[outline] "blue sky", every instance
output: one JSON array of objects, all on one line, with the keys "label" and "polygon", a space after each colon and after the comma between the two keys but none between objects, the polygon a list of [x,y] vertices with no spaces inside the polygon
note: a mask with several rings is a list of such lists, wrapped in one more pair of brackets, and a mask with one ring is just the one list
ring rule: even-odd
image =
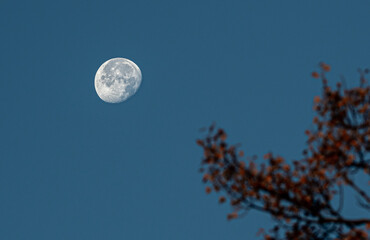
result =
[{"label": "blue sky", "polygon": [[[227,205],[219,206],[216,195],[206,195],[198,170],[202,154],[201,149],[195,145],[195,140],[202,135],[197,130],[215,121],[227,131],[232,142],[240,142],[247,155],[261,155],[270,151],[290,159],[299,159],[306,140],[303,130],[312,127],[312,97],[320,94],[321,84],[309,76],[321,60],[331,65],[333,70],[329,75],[331,83],[338,81],[341,74],[346,77],[349,86],[358,84],[357,68],[369,67],[370,35],[368,31],[370,2],[341,0],[325,1],[248,1],[192,1],[146,1],[142,0],[128,1],[71,1],[21,1],[2,0],[0,4],[0,66],[1,70],[0,93],[0,240],[30,239],[44,240],[55,239],[136,239],[174,239],[178,240],[199,239],[253,239],[259,227],[272,223],[269,217],[253,213],[239,220],[228,222],[225,215],[231,210]],[[100,100],[94,89],[94,75],[102,63],[113,57],[124,57],[132,60],[142,69],[143,81],[137,94],[122,104],[109,104]]]}]

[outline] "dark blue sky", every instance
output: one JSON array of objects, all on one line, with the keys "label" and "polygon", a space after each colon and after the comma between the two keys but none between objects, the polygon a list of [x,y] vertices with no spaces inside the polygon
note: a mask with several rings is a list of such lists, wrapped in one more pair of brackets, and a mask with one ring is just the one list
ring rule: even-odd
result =
[{"label": "dark blue sky", "polygon": [[[141,0],[127,1],[78,1],[74,0],[54,1],[1,0],[0,5],[0,65],[1,71],[0,92],[0,238],[5,240],[126,239],[144,240],[149,239],[171,240],[206,239],[218,240],[231,239],[253,239],[258,228],[271,222],[270,218],[254,213],[239,220],[228,222],[225,215],[231,210],[229,206],[219,206],[216,195],[206,196],[198,169],[202,153],[200,148],[195,145],[195,139],[201,136],[198,129],[215,121],[227,131],[232,142],[240,142],[247,155],[260,155],[272,151],[289,159],[299,159],[306,140],[303,130],[312,127],[312,98],[321,93],[321,83],[309,77],[320,61],[328,62],[334,70],[328,75],[331,83],[338,81],[341,73],[347,78],[348,85],[355,85],[358,81],[357,67],[369,67],[370,54],[370,2],[341,0],[325,1],[248,1],[192,1],[145,1]],[[102,63],[113,57],[124,57],[132,60],[142,69],[143,81],[137,94],[122,104],[108,104],[99,99],[94,88],[94,75]]]}]

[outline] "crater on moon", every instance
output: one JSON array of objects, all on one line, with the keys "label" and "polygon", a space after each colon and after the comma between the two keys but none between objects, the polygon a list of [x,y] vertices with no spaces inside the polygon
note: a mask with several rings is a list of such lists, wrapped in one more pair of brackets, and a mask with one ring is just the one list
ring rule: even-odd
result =
[{"label": "crater on moon", "polygon": [[107,61],[101,65],[97,72],[95,76],[95,88],[98,95],[103,101],[111,103],[116,103],[123,102],[136,93],[141,84],[142,76],[141,72],[138,66],[133,62],[127,59],[123,58],[114,58]]}]

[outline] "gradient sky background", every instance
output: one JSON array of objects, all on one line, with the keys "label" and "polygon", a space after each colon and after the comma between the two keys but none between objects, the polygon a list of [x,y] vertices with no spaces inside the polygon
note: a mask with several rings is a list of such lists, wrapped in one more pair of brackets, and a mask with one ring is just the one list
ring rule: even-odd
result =
[{"label": "gradient sky background", "polygon": [[[321,93],[321,82],[309,76],[321,60],[333,66],[328,78],[333,85],[342,73],[351,87],[358,83],[357,68],[369,67],[370,53],[370,2],[341,0],[323,1],[250,1],[150,0],[118,1],[78,1],[74,0],[54,1],[0,0],[0,66],[2,75],[0,83],[0,239],[54,240],[132,239],[136,240],[253,239],[258,228],[272,222],[268,216],[253,213],[242,219],[228,222],[225,215],[231,211],[228,205],[218,205],[216,194],[206,195],[198,170],[203,153],[194,141],[203,135],[197,130],[215,121],[227,131],[231,142],[240,142],[247,155],[261,155],[270,151],[290,159],[299,159],[306,140],[303,130],[312,127],[312,99]],[[94,75],[102,63],[113,57],[124,57],[132,60],[142,69],[143,81],[137,94],[122,104],[108,104],[99,99],[94,88]],[[361,212],[350,211],[355,216]]]}]

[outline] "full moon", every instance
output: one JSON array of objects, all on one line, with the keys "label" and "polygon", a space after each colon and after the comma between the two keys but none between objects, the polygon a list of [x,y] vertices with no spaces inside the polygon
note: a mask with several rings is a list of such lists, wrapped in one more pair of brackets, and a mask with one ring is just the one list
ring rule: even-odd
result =
[{"label": "full moon", "polygon": [[104,101],[110,103],[119,103],[124,101],[136,93],[141,84],[142,78],[141,70],[139,68],[135,63],[127,59],[123,58],[114,58],[105,62],[101,65],[96,73],[95,78],[95,89],[99,97]]}]

